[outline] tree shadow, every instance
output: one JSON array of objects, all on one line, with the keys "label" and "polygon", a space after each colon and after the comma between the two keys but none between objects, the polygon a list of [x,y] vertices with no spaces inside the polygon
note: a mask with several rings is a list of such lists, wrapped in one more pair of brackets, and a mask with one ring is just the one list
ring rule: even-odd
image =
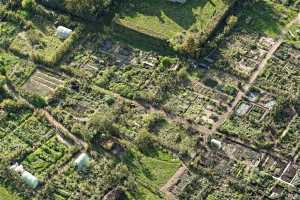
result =
[{"label": "tree shadow", "polygon": [[[279,12],[275,8],[275,6],[273,6],[265,1],[257,1],[253,3],[249,3],[242,11],[238,12],[238,21],[236,31],[261,34],[279,34],[281,30],[284,21],[283,17],[284,13]],[[249,22],[247,24],[247,21],[251,21]]]},{"label": "tree shadow", "polygon": [[196,21],[196,17],[193,12],[193,9],[201,7],[202,8],[207,4],[215,5],[212,0],[189,0],[183,4],[171,2],[166,0],[164,1],[159,0],[143,1],[143,2],[134,0],[132,4],[136,7],[132,8],[128,8],[129,12],[126,12],[125,15],[127,17],[133,18],[140,14],[147,16],[152,16],[157,17],[162,24],[166,23],[165,20],[169,18],[171,20],[176,24],[187,31]]}]

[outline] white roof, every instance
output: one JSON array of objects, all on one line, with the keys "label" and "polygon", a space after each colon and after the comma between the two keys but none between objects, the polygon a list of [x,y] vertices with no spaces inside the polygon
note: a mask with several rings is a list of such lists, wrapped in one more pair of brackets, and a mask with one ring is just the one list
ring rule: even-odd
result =
[{"label": "white roof", "polygon": [[218,148],[219,149],[223,148],[222,147],[222,145],[221,141],[214,139],[211,140],[211,144],[212,144]]},{"label": "white roof", "polygon": [[243,116],[244,115],[250,110],[251,106],[251,105],[244,103],[240,104],[240,105],[236,111],[236,114],[239,116]]},{"label": "white roof", "polygon": [[56,30],[56,34],[59,38],[64,39],[65,39],[71,34],[72,30],[67,28],[63,26],[58,26]]}]

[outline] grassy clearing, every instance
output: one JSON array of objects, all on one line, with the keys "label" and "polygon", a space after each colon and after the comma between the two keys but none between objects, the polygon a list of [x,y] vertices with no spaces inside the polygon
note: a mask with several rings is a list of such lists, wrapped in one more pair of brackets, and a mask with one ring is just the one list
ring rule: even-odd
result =
[{"label": "grassy clearing", "polygon": [[[297,13],[296,9],[287,8],[283,5],[270,0],[261,0],[263,1],[258,1],[250,5],[244,9],[241,13],[239,17],[239,22],[237,25],[238,29],[252,33],[259,33],[264,34],[271,37],[276,37],[281,31],[283,27],[295,17],[296,17]],[[245,23],[246,21],[250,21],[250,23]]]},{"label": "grassy clearing", "polygon": [[190,0],[183,4],[178,4],[167,1],[155,0],[147,0],[143,1],[133,0],[130,6],[126,6],[117,21],[118,23],[137,31],[162,39],[169,39],[175,36],[176,34],[186,30],[193,29],[205,32],[207,26],[211,23],[215,23],[215,16],[221,17],[228,7],[228,3],[223,0],[210,1],[204,0]]},{"label": "grassy clearing", "polygon": [[164,152],[160,150],[154,150],[148,153],[147,155],[143,154],[134,147],[130,147],[130,150],[125,160],[126,163],[131,172],[135,176],[137,180],[138,190],[135,194],[129,194],[128,197],[130,199],[142,199],[151,200],[162,199],[159,193],[159,188],[163,186],[175,173],[180,166],[180,162],[178,159],[174,159],[169,153]]},{"label": "grassy clearing", "polygon": [[11,193],[5,188],[0,185],[0,200],[21,200],[20,198],[16,196]]}]

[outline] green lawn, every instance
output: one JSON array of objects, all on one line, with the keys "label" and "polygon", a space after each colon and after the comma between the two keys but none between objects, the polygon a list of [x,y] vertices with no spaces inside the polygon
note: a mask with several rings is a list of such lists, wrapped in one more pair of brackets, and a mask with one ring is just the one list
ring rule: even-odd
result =
[{"label": "green lawn", "polygon": [[1,186],[0,187],[0,200],[21,200],[20,198],[16,196],[11,193],[5,188]]},{"label": "green lawn", "polygon": [[131,4],[124,7],[120,16],[117,20],[119,23],[127,27],[152,36],[163,39],[170,39],[180,32],[191,29],[205,32],[208,25],[217,21],[224,13],[228,7],[228,1],[222,0],[215,0],[211,1],[205,0],[189,0],[184,4],[173,3],[166,0],[146,0],[142,1],[138,0],[133,0]]},{"label": "green lawn", "polygon": [[138,186],[137,190],[139,190],[134,194],[129,194],[127,198],[134,200],[134,199],[155,200],[162,199],[158,193],[159,189],[173,176],[181,164],[179,160],[172,157],[169,153],[163,152],[159,150],[155,150],[148,155],[143,154],[134,147],[130,147],[130,151],[127,157],[125,162],[126,162],[131,172],[136,178]]}]

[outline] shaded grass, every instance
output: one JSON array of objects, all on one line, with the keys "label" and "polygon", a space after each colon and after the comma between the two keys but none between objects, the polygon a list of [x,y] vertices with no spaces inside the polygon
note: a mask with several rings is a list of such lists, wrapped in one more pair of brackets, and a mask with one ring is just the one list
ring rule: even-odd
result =
[{"label": "shaded grass", "polygon": [[0,185],[0,200],[21,200],[20,198],[15,195],[14,195],[11,193],[5,188]]},{"label": "shaded grass", "polygon": [[[275,37],[280,34],[283,27],[289,22],[297,15],[297,11],[294,9],[285,7],[284,5],[274,2],[270,0],[261,0],[256,2],[245,7],[239,15],[239,22],[236,27],[237,27],[238,31],[246,31],[250,33],[257,33],[266,35],[271,37]],[[246,23],[247,19],[252,21],[248,24]]]},{"label": "shaded grass", "polygon": [[159,188],[163,186],[175,173],[180,166],[180,162],[178,159],[174,159],[170,154],[155,148],[147,152],[147,155],[143,154],[132,145],[130,145],[129,151],[125,159],[125,163],[127,164],[130,171],[136,178],[137,182],[137,192],[134,194],[129,194],[127,199],[148,199],[146,200],[163,199],[159,192]]},{"label": "shaded grass", "polygon": [[165,1],[157,0],[150,0],[140,1],[136,0],[131,3],[135,6],[124,6],[123,11],[118,19],[119,22],[125,26],[162,39],[169,39],[173,37],[178,33],[192,28],[201,31],[206,31],[207,26],[211,23],[214,16],[220,15],[220,18],[228,6],[229,2],[222,0],[213,1],[201,0],[190,0],[183,4],[172,3],[166,0]]}]

